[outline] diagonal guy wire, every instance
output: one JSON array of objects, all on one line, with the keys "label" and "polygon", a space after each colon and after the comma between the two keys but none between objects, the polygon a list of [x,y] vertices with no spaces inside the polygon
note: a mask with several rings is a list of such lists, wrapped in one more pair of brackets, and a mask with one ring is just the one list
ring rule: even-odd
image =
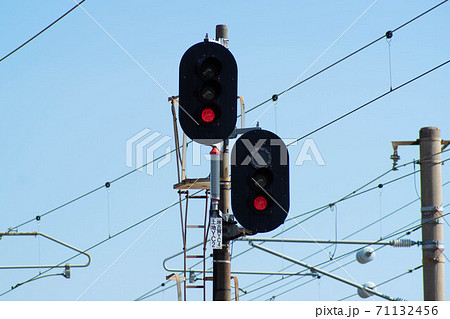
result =
[{"label": "diagonal guy wire", "polygon": [[[137,237],[125,251],[117,258],[116,259],[110,266],[106,268],[104,272],[92,282],[76,300],[80,300],[99,280],[121,259],[142,237],[164,216],[167,212],[169,210],[166,210],[163,214],[158,217],[150,226],[145,229],[143,233]],[[197,178],[196,181],[186,190],[188,190],[201,178]],[[178,199],[175,203],[179,203]]]},{"label": "diagonal guy wire", "polygon": [[[171,98],[171,96],[168,92],[140,63],[121,45],[103,26],[87,11],[86,10],[82,5],[75,0],[73,0],[88,16],[93,22],[107,34],[110,39],[114,41],[114,42],[132,61],[149,77],[164,91],[169,98]],[[178,102],[180,108],[197,124],[195,125],[199,125],[199,124]]]}]

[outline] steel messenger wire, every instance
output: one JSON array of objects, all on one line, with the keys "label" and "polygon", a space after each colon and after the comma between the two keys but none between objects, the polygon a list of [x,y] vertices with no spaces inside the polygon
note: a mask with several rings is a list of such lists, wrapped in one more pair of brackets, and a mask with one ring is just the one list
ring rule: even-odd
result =
[{"label": "steel messenger wire", "polygon": [[[412,269],[408,269],[408,270],[402,273],[384,281],[380,283],[375,285],[374,288],[378,287],[395,280],[407,274],[409,274],[423,267],[423,264]],[[346,297],[340,299],[337,301],[343,301],[349,298],[356,296],[358,294],[353,294]]]},{"label": "steel messenger wire", "polygon": [[[366,229],[371,226],[392,215],[399,212],[413,203],[418,201],[417,197],[416,199],[406,204],[390,213],[375,221],[344,237],[343,239],[347,239],[352,236]],[[400,230],[387,236],[391,237],[395,236],[403,232],[405,228],[413,224],[421,221],[421,219],[418,219],[399,229]],[[306,257],[301,260],[305,260],[317,254],[320,251],[317,251]],[[415,229],[414,231],[421,228],[416,225],[407,230]],[[294,264],[292,264],[282,269],[282,271],[294,266]],[[258,282],[266,279],[272,276],[266,276],[258,281]],[[450,180],[442,185],[443,186],[450,184]],[[334,245],[330,245],[325,248],[331,248]],[[450,204],[444,206],[445,209]],[[362,248],[359,248],[354,251],[357,251]],[[249,287],[249,286],[243,288],[245,289]],[[447,215],[446,213],[443,217]],[[367,246],[366,244],[363,248]],[[323,264],[319,264],[319,266]],[[252,285],[254,284],[250,284],[250,286]],[[383,238],[386,239],[387,237]],[[337,257],[338,258],[342,256]]]},{"label": "steel messenger wire", "polygon": [[[101,245],[118,236],[139,225],[157,216],[171,208],[175,206],[179,205],[179,200],[178,200],[172,204],[145,218],[127,227],[116,233],[101,241],[96,243],[83,251],[83,252],[87,252]],[[78,253],[67,259],[61,262],[54,267],[41,272],[37,275],[31,278],[32,279],[45,273],[51,270],[57,266],[64,264],[80,255],[82,253]],[[0,297],[13,290],[13,288],[0,294]],[[200,190],[192,194],[195,195],[201,192],[203,190]],[[182,202],[186,199],[181,199]]]},{"label": "steel messenger wire", "polygon": [[[402,233],[406,231],[404,235],[398,238],[410,235],[411,233],[421,229],[422,225],[421,224],[417,224],[410,227],[409,226],[416,223],[421,222],[421,218],[406,225],[379,240],[385,240],[390,238],[395,237]],[[370,245],[365,245],[351,252],[344,254],[338,257],[351,254],[365,247],[367,247]],[[317,265],[318,266],[332,262],[328,260]],[[297,288],[306,284],[314,280],[309,281],[301,284],[294,288]],[[382,246],[375,249],[374,251],[377,251],[387,246]],[[443,217],[450,215],[450,213],[447,213],[442,216]],[[293,282],[298,280],[302,278],[295,278],[292,282]],[[344,266],[349,264],[355,261],[356,259],[344,265]],[[333,271],[337,270],[340,268],[338,267],[332,270]],[[281,280],[277,280],[271,283],[272,284],[277,282]],[[450,205],[448,204],[443,207],[449,207]],[[305,259],[310,257],[314,255],[314,254],[305,258]],[[281,287],[270,290],[273,291]],[[282,287],[290,283],[288,283],[281,286]]]},{"label": "steel messenger wire", "polygon": [[[346,239],[363,230],[384,219],[398,212],[407,207],[419,199],[414,199],[414,200],[388,214],[377,220],[367,225],[345,237],[342,239]],[[157,286],[157,287],[135,299],[136,300],[142,300],[150,297],[159,293],[159,292],[152,293],[161,286]],[[361,190],[365,186],[366,186],[387,174],[390,170],[373,179],[368,183],[364,184],[364,186],[358,188],[357,190]],[[327,209],[330,205],[325,205],[317,209],[312,210],[306,213],[293,217],[294,218],[325,208]],[[253,248],[250,248],[232,257],[235,258],[247,252]],[[175,286],[176,285],[172,285],[161,290],[161,292]],[[403,167],[414,162],[415,161],[410,162],[397,167]],[[383,185],[386,185],[395,181],[399,180],[399,178],[395,178],[397,179],[388,182]],[[267,279],[271,275],[263,277],[265,278],[258,280],[258,282]],[[303,261],[314,255],[315,253],[302,259]],[[165,281],[167,282],[161,284],[162,288],[170,281]],[[450,183],[449,181],[445,183],[442,185],[444,186]],[[411,173],[404,175],[404,177],[411,175]],[[275,237],[281,234],[279,233],[271,237]],[[294,265],[283,268],[282,270],[286,269],[292,266]],[[338,259],[343,256],[339,256],[334,259]],[[354,191],[349,194],[353,194],[356,192]],[[348,198],[348,195],[342,198]],[[300,221],[301,223],[307,219]],[[374,189],[379,188],[378,187],[372,188]],[[360,250],[359,248],[354,251]],[[352,254],[353,250],[349,253]],[[331,246],[325,248],[329,248]],[[320,264],[316,266],[320,266]],[[151,293],[151,295],[147,295]]]},{"label": "steel messenger wire", "polygon": [[[450,62],[449,60],[425,73],[395,88],[365,104],[347,113],[332,121],[327,123],[292,142],[291,144],[295,143],[332,124],[381,98],[390,93],[408,84]],[[292,89],[334,66],[384,38],[386,36],[381,36],[381,37],[356,51],[350,54],[313,75],[309,77],[289,88]],[[100,186],[80,196],[38,216],[42,217],[62,208],[89,195],[103,188],[105,186]],[[175,151],[175,149],[145,164],[138,168],[134,169],[127,173],[109,182],[111,184],[137,171]],[[397,31],[447,2],[449,0],[445,0],[433,7],[417,16],[393,30],[393,32]],[[35,220],[35,217],[14,227],[9,228],[12,230],[27,224]],[[251,108],[245,112],[246,114],[271,100],[269,99],[262,103],[261,103],[256,106]],[[78,6],[86,0],[83,0],[70,10],[74,10]],[[288,91],[282,91],[279,95],[286,93]],[[193,142],[190,140],[187,145]],[[58,19],[53,24],[60,20]],[[66,15],[70,12],[69,10]],[[43,30],[49,29],[47,28]]]},{"label": "steel messenger wire", "polygon": [[[342,238],[343,240],[347,239],[356,234],[379,222],[382,220],[399,212],[413,203],[419,200],[415,199],[390,213],[365,226]],[[318,251],[310,255],[303,258],[302,260],[305,260],[315,255]],[[282,271],[294,266],[294,264],[291,264],[291,265],[284,267]],[[351,253],[355,252],[361,248],[359,248],[355,250],[350,252]],[[265,276],[267,277],[260,279],[263,280],[268,278],[271,276]],[[244,287],[247,288],[251,286],[255,284],[253,283],[248,286]],[[339,258],[343,256],[341,255],[337,257],[334,258]],[[332,246],[330,245],[325,248],[329,248]]]},{"label": "steel messenger wire", "polygon": [[78,7],[84,2],[87,0],[82,0],[69,10],[57,19],[50,24],[35,35],[26,41],[18,47],[0,59],[0,63],[1,62],[22,48],[47,30],[58,22],[67,15]]},{"label": "steel messenger wire", "polygon": [[[341,119],[362,108],[370,104],[392,92],[416,80],[437,69],[445,65],[450,62],[449,60],[434,68],[408,81],[386,93],[353,110],[334,120],[298,139],[295,141],[298,141],[312,134]],[[41,215],[39,217],[46,215],[84,197],[104,187],[105,186],[101,186],[60,206]],[[449,0],[446,0],[437,5],[411,20],[394,30],[395,31],[401,28],[422,16],[427,13],[433,10]],[[114,182],[125,177],[139,169],[139,168],[127,173],[112,181]],[[24,225],[34,220],[32,219],[15,227],[10,229],[15,229]],[[295,87],[309,79],[309,78],[304,80],[289,88],[290,89]],[[72,10],[80,5],[84,0],[75,6]],[[252,108],[245,113],[249,112],[256,108]],[[143,167],[151,163],[150,162],[143,165]],[[288,91],[284,91],[280,94],[283,94]],[[58,18],[52,25],[58,21]],[[352,55],[357,53],[356,50]],[[41,32],[41,33],[47,29],[48,27]],[[71,10],[70,11],[65,14],[68,14]],[[345,58],[350,57],[351,55]]]},{"label": "steel messenger wire", "polygon": [[[366,103],[350,111],[302,136],[303,137],[298,138],[287,145],[288,146],[292,145],[305,138],[323,129],[340,120],[365,107],[386,96],[407,85],[442,67],[450,63],[450,60],[447,60],[439,65],[409,80],[387,92],[380,95]],[[10,230],[16,229],[35,220],[38,216],[40,218],[60,209],[101,189],[106,186],[100,186],[72,200],[40,215],[39,215],[34,218],[20,224],[14,227],[11,227]],[[175,151],[177,149],[174,149],[169,152],[145,164],[138,168],[134,169],[127,173],[122,175],[108,183],[110,184],[115,182],[121,179],[154,162]],[[246,113],[250,112],[249,109]],[[191,141],[187,144],[189,144],[193,141]]]},{"label": "steel messenger wire", "polygon": [[[410,234],[415,231],[419,230],[423,225],[415,225],[401,231],[396,231],[384,237],[379,240],[385,240],[394,237],[398,235],[406,230],[407,231],[404,235],[398,238],[401,238]],[[273,291],[274,291],[292,283],[303,278],[296,278],[290,282],[284,284],[260,295],[250,300],[254,300]],[[313,279],[307,281],[289,289],[278,294],[272,297],[279,296],[309,283],[315,280]],[[338,257],[346,255],[350,255],[355,252],[362,248],[369,246],[365,245],[348,253],[344,254]],[[328,260],[317,265],[319,266],[325,264],[330,265],[331,260]],[[356,259],[354,259],[341,266],[344,267],[356,261]],[[264,285],[266,286],[275,283],[288,278],[289,276],[283,279],[279,279],[269,284]],[[407,227],[413,223],[417,223],[420,219],[406,225],[401,228]],[[387,246],[381,246],[373,250],[377,251]],[[330,271],[331,272],[341,269],[338,266]],[[444,216],[449,215],[450,213],[443,215]],[[254,289],[255,291],[260,289]]]},{"label": "steel messenger wire", "polygon": [[[264,101],[249,109],[246,113],[254,110],[273,100],[275,96],[277,98],[287,92],[306,82],[320,74],[335,66],[360,52],[378,42],[386,37],[386,33],[378,38],[369,43],[357,50],[353,52],[333,63],[317,72],[305,79],[299,82],[285,90],[277,94],[271,95],[273,96]],[[396,28],[390,31],[393,33],[399,30],[413,22],[423,16],[432,11],[436,9],[448,1],[449,0],[445,0],[425,11]]]}]

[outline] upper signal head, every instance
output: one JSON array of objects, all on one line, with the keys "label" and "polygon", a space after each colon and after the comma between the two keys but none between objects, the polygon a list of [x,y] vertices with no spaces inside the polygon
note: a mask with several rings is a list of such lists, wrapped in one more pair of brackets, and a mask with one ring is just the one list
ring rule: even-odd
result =
[{"label": "upper signal head", "polygon": [[179,113],[180,125],[188,137],[203,144],[214,144],[228,138],[235,128],[237,117],[237,63],[229,50],[220,44],[214,42],[204,41],[193,46],[186,51],[180,62],[179,83]]}]

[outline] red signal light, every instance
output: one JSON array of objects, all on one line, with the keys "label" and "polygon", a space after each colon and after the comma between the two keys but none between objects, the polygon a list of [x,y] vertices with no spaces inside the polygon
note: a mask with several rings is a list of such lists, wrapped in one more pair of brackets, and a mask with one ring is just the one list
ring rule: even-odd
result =
[{"label": "red signal light", "polygon": [[265,197],[261,196],[257,196],[254,200],[253,205],[254,203],[254,207],[259,211],[262,211],[266,209],[268,205],[267,199]]},{"label": "red signal light", "polygon": [[202,120],[206,123],[210,123],[213,122],[216,116],[215,112],[210,108],[206,108],[201,112],[201,116]]}]

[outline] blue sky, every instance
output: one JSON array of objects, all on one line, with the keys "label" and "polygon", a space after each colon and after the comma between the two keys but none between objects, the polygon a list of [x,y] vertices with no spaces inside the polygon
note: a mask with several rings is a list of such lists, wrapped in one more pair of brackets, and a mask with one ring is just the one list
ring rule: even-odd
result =
[{"label": "blue sky", "polygon": [[[378,1],[343,35],[344,31],[375,1],[208,1],[109,1],[87,0],[82,6],[104,29],[100,28],[80,7],[22,49],[0,63],[0,93],[2,146],[0,196],[1,227],[4,231],[105,184],[134,169],[126,166],[126,141],[145,128],[172,139],[156,152],[156,156],[164,154],[166,147],[173,146],[173,128],[168,94],[178,95],[178,65],[184,52],[208,33],[213,37],[216,24],[228,24],[231,51],[237,61],[239,73],[238,90],[248,109],[286,89],[307,70],[301,80],[318,71],[434,6],[441,1]],[[420,127],[440,126],[442,138],[449,139],[449,66],[445,66],[311,136],[326,164],[318,165],[313,159],[298,166],[291,164],[291,196],[290,215],[294,216],[335,201],[391,168],[392,140],[417,140]],[[152,227],[155,217],[91,250],[92,263],[88,268],[72,269],[72,278],[52,277],[26,284],[2,296],[1,300],[75,300],[86,291],[80,300],[133,300],[163,283],[168,272],[161,267],[163,259],[182,250],[179,211],[176,206],[168,210]],[[262,127],[286,139],[298,138],[389,90],[389,43],[383,39],[351,58],[281,96],[275,106],[268,103],[246,115],[247,126],[258,119]],[[18,231],[40,231],[81,249],[85,249],[174,203],[179,197],[171,186],[177,182],[176,161],[172,155],[171,161],[151,175],[138,171],[88,196],[23,227]],[[341,238],[417,199],[416,188],[420,193],[420,176],[416,174],[336,205],[335,211],[327,210],[283,234],[284,238],[310,238],[331,239],[335,237],[335,216],[337,208],[337,237]],[[447,3],[396,32],[390,42],[392,84],[394,88],[449,59],[450,48],[448,19],[450,8]],[[7,0],[0,3],[0,56],[4,56],[76,4],[71,0],[39,2]],[[262,276],[241,276],[238,285],[251,293],[240,296],[241,300],[265,300],[275,296],[275,300],[336,300],[355,293],[355,289],[327,278],[322,278],[287,291],[309,280],[273,277],[254,284]],[[375,261],[364,265],[354,262],[335,273],[362,283],[369,281],[379,283],[421,265],[421,250],[417,247],[398,249],[387,247],[378,251]],[[5,237],[0,241],[3,265],[58,263],[72,256],[71,252],[43,239]],[[420,205],[418,201],[349,239],[377,240],[420,218]],[[410,300],[422,300],[422,274],[419,270],[377,288],[385,294]],[[259,251],[253,250],[232,260],[232,269],[277,271],[291,264]],[[270,247],[298,259],[317,253],[305,261],[312,265],[328,260],[327,254],[314,244],[266,243]],[[38,270],[0,270],[0,293],[38,274]],[[418,146],[404,146],[399,149],[402,165],[419,157]],[[209,162],[202,160],[201,166],[188,166],[188,178],[208,176]],[[389,173],[374,184],[383,183],[413,171],[413,164]],[[93,282],[150,226],[148,230],[123,257],[87,291]],[[176,300],[176,288],[171,288],[146,300]],[[203,217],[203,204],[198,203],[191,212],[193,220]],[[234,242],[233,256],[249,248],[245,242]],[[301,153],[302,141],[290,148],[291,160]],[[358,247],[337,246],[336,255],[342,254]],[[269,237],[291,226],[291,222],[262,237]],[[442,182],[450,181],[448,167],[444,164]],[[443,187],[444,205],[449,204],[449,188]],[[104,31],[108,32],[135,60],[131,59]],[[198,235],[192,234],[187,244],[199,243]],[[420,230],[407,237],[420,241]],[[173,260],[171,266],[182,268],[182,260]],[[191,293],[187,299],[200,300],[199,293]],[[343,264],[355,258],[352,254],[338,263]],[[445,238],[449,237],[449,226],[445,223]],[[300,271],[300,266],[292,266],[288,271]],[[83,263],[84,259],[79,257],[72,262]],[[331,262],[327,270],[339,267]],[[261,286],[281,278],[265,288]],[[311,67],[328,47],[327,52]]]}]

